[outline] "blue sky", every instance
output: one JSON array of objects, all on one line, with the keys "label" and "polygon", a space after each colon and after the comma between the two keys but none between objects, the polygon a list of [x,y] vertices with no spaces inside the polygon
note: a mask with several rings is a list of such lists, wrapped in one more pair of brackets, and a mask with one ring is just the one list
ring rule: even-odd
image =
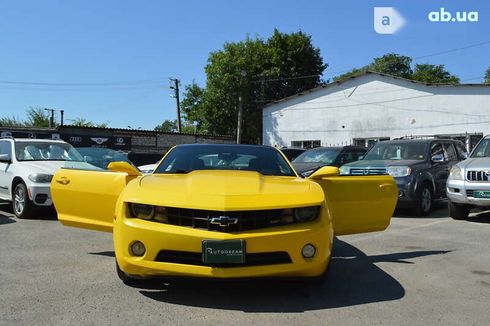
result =
[{"label": "blue sky", "polygon": [[[420,63],[444,64],[450,72],[459,76],[463,82],[480,83],[485,70],[490,65],[490,3],[486,1],[456,0],[368,1],[358,0],[328,1],[250,0],[239,2],[221,0],[217,1],[81,0],[55,0],[0,1],[0,116],[14,116],[23,119],[28,107],[43,107],[65,110],[65,120],[81,117],[96,122],[108,122],[111,127],[152,129],[165,119],[175,119],[175,101],[170,95],[168,77],[178,77],[184,86],[194,80],[201,85],[205,84],[204,67],[210,52],[221,49],[224,43],[243,40],[247,35],[267,38],[276,27],[282,32],[294,32],[300,30],[311,35],[314,45],[320,48],[324,61],[329,65],[323,78],[328,79],[347,70],[367,64],[375,57],[391,52],[417,57],[432,55],[414,61]],[[377,35],[373,28],[373,7],[394,7],[405,17],[407,24],[399,33],[392,35]],[[442,7],[451,12],[462,11],[478,11],[480,21],[472,23],[436,23],[428,21],[427,14]],[[485,44],[440,55],[433,54],[489,41]]]}]

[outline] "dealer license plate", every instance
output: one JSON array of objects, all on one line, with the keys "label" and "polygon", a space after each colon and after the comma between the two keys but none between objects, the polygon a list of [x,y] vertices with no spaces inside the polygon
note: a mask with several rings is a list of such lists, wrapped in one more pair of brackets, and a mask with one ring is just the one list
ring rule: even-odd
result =
[{"label": "dealer license plate", "polygon": [[203,240],[202,245],[202,257],[203,263],[208,264],[240,264],[245,262],[245,240]]},{"label": "dealer license plate", "polygon": [[473,193],[473,197],[476,198],[490,198],[490,191],[480,191],[474,190]]}]

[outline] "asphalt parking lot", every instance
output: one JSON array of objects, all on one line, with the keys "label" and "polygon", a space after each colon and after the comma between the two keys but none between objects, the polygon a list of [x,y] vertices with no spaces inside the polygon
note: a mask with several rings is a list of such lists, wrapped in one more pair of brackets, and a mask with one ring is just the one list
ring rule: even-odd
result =
[{"label": "asphalt parking lot", "polygon": [[456,221],[448,218],[446,209],[439,208],[426,218],[415,218],[404,212],[397,212],[388,230],[384,232],[341,237],[336,240],[330,272],[323,286],[315,287],[284,282],[267,282],[225,283],[196,281],[152,284],[139,288],[124,285],[116,276],[111,234],[64,227],[50,216],[29,220],[18,220],[9,213],[6,205],[2,204],[0,214],[0,325],[35,324],[41,325],[90,324],[138,324],[145,325],[168,324],[184,325],[191,324],[219,325],[230,324],[359,325],[374,324],[423,325],[427,324],[450,325],[490,325],[490,213],[472,214],[469,221]]}]

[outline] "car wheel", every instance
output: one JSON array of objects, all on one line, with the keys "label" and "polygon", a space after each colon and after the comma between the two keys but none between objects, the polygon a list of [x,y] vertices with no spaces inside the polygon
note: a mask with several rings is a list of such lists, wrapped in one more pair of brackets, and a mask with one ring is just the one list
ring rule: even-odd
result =
[{"label": "car wheel", "polygon": [[425,216],[429,215],[430,212],[432,207],[432,191],[429,185],[427,184],[423,184],[422,187],[419,192],[418,196],[417,205],[415,209],[415,212],[417,216]]},{"label": "car wheel", "polygon": [[449,216],[452,218],[456,220],[462,220],[468,218],[470,207],[466,205],[461,205],[453,203],[450,201],[448,202]]},{"label": "car wheel", "polygon": [[12,201],[13,211],[17,218],[23,219],[24,218],[28,218],[32,216],[33,204],[29,198],[27,190],[25,184],[21,182],[15,185],[13,193],[13,199]]}]

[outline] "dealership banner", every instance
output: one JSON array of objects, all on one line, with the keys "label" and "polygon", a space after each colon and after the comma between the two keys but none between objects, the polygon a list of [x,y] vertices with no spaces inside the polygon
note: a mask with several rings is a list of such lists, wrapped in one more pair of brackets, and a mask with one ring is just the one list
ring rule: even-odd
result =
[{"label": "dealership banner", "polygon": [[89,147],[108,148],[118,150],[130,150],[131,146],[131,137],[122,137],[104,136],[82,135],[78,135],[62,134],[60,138],[69,143],[75,147]]}]

